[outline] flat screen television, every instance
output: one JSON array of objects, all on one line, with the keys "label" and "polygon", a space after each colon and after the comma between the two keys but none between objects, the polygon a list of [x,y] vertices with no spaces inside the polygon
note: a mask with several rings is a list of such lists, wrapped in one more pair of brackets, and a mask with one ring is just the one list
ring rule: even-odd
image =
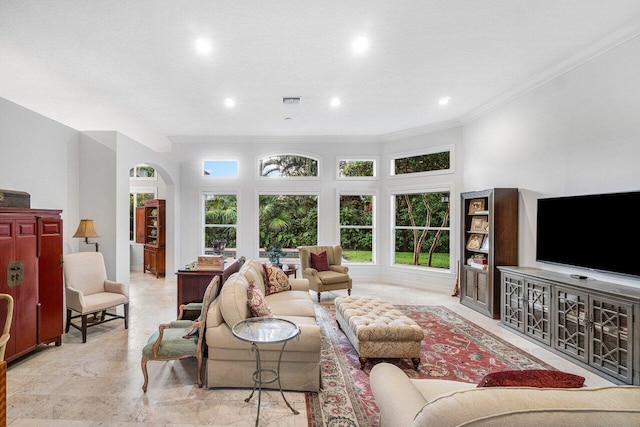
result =
[{"label": "flat screen television", "polygon": [[538,199],[537,216],[536,261],[552,263],[626,275],[640,276],[640,200],[640,192],[615,193]]}]

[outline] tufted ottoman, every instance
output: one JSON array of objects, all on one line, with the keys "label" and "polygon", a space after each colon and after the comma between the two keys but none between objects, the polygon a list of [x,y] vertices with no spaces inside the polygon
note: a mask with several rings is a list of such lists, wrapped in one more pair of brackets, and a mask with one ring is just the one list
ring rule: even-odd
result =
[{"label": "tufted ottoman", "polygon": [[421,344],[424,334],[420,326],[392,305],[376,298],[353,296],[335,298],[334,302],[336,309],[336,318],[339,328],[343,331],[358,353],[362,370],[368,358],[411,358],[415,368],[417,371],[420,361],[420,354]]}]

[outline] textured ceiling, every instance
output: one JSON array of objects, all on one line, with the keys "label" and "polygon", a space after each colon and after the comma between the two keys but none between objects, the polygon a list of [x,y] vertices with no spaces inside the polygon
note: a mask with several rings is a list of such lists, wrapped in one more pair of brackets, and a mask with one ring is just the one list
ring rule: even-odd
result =
[{"label": "textured ceiling", "polygon": [[[0,96],[80,130],[117,130],[158,151],[169,151],[171,138],[186,140],[193,136],[370,136],[380,136],[469,117],[499,99],[577,63],[604,40],[614,41],[637,35],[640,12],[639,0],[542,0],[298,1],[57,0],[0,0]],[[368,36],[370,49],[357,55],[350,46],[357,36]],[[199,37],[212,41],[212,53],[202,56],[193,47]],[[302,105],[282,105],[281,96],[302,96]],[[223,105],[226,97],[234,98],[236,106],[230,110]],[[450,104],[442,108],[437,101],[444,96],[451,96]],[[328,104],[333,97],[340,97],[341,105],[334,109]]]}]

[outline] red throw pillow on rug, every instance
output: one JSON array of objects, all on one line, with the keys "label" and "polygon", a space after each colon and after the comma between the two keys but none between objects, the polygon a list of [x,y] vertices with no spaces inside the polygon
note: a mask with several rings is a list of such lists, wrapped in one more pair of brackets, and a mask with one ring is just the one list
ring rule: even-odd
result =
[{"label": "red throw pillow on rug", "polygon": [[479,382],[478,387],[501,387],[510,386],[527,387],[550,388],[579,388],[583,386],[585,379],[584,377],[564,372],[551,370],[513,370],[511,371],[504,371],[489,373]]},{"label": "red throw pillow on rug", "polygon": [[311,253],[311,266],[318,271],[329,271],[329,267],[327,255],[326,251],[319,254]]}]

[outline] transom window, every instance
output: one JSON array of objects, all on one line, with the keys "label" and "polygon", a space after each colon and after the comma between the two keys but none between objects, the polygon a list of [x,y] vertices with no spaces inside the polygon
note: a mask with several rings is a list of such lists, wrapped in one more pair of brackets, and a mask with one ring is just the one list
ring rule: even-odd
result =
[{"label": "transom window", "polygon": [[318,160],[312,158],[299,155],[285,154],[287,155],[275,155],[259,160],[259,175],[263,177],[318,177]]},{"label": "transom window", "polygon": [[433,191],[398,193],[392,196],[392,201],[394,219],[393,223],[394,243],[393,251],[394,255],[394,265],[408,265],[444,269],[449,269],[451,252],[450,243],[450,207],[449,203],[450,191]]},{"label": "transom window", "polygon": [[441,151],[410,156],[394,158],[391,165],[392,175],[398,175],[420,173],[442,171],[447,171],[451,169],[451,151],[447,149]]},{"label": "transom window", "polygon": [[344,195],[339,195],[340,243],[343,249],[343,257],[350,262],[373,262],[374,258],[374,227],[375,197],[372,195]]},{"label": "transom window", "polygon": [[223,241],[225,246],[225,255],[235,257],[237,243],[237,196],[234,194],[222,194],[204,193],[204,227],[203,250],[203,254],[213,254],[214,241]]},{"label": "transom window", "polygon": [[338,178],[348,179],[349,178],[363,178],[367,177],[371,178],[376,176],[376,164],[375,160],[342,159],[338,161]]},{"label": "transom window", "polygon": [[130,178],[149,178],[156,179],[156,172],[154,168],[150,166],[144,164],[140,164],[131,169],[130,170]]},{"label": "transom window", "polygon": [[238,177],[238,162],[234,160],[210,160],[208,161],[204,161],[204,165],[203,172],[205,176],[218,177]]}]

